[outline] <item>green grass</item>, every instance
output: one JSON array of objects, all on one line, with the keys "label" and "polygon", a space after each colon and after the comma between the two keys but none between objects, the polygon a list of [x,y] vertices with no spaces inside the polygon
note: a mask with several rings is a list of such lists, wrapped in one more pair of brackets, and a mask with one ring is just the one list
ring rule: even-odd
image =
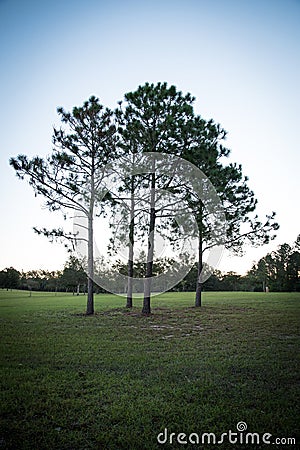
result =
[{"label": "green grass", "polygon": [[[250,449],[267,447],[262,445],[245,445],[225,443],[221,445],[158,445],[156,436],[166,428],[173,433],[215,433],[218,437],[229,430],[236,431],[236,425],[240,420],[247,423],[249,432],[273,434],[271,441],[278,437],[299,437],[299,321],[300,293],[204,293],[203,308],[193,308],[194,293],[167,293],[152,300],[153,314],[148,317],[141,316],[141,300],[135,300],[136,306],[130,312],[123,308],[125,300],[111,295],[96,295],[96,316],[84,317],[85,296],[47,294],[12,291],[0,291],[1,403],[0,430],[0,449],[60,449],[113,449],[154,450],[158,448]],[[272,449],[282,449],[283,445],[274,445]],[[297,448],[287,445],[283,448]]]}]

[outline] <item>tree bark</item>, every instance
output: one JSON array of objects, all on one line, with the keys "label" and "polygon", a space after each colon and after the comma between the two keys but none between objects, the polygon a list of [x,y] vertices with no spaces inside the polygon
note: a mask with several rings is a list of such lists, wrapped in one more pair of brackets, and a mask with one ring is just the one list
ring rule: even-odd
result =
[{"label": "tree bark", "polygon": [[202,303],[202,289],[201,274],[203,267],[203,245],[202,224],[202,206],[200,209],[200,219],[198,223],[200,224],[199,231],[199,235],[198,256],[198,268],[197,277],[196,290],[195,303],[195,307],[201,307]]},{"label": "tree bark", "polygon": [[152,165],[151,183],[150,202],[150,222],[148,240],[148,249],[147,258],[145,279],[144,286],[144,297],[142,313],[145,314],[151,314],[151,280],[153,273],[153,267],[154,245],[154,241],[155,221],[156,217],[155,210],[155,183],[156,179],[155,172],[155,160],[153,160]]},{"label": "tree bark", "polygon": [[93,278],[94,280],[94,276],[93,253],[93,218],[89,216],[88,221],[88,288],[87,307],[86,314],[89,315],[93,315],[94,313],[94,295],[93,291],[94,285]]},{"label": "tree bark", "polygon": [[133,304],[132,296],[133,288],[133,268],[134,260],[133,262],[134,256],[134,225],[135,227],[134,218],[135,209],[134,190],[134,177],[132,174],[131,181],[131,196],[130,215],[129,238],[129,244],[128,267],[128,272],[127,295],[127,301],[126,308],[132,308]]},{"label": "tree bark", "polygon": [[[93,244],[94,239],[93,234],[93,218],[95,197],[94,174],[92,168],[91,183],[91,193],[89,209],[88,220],[88,289],[87,306],[86,315],[93,315],[94,313],[94,267]],[[92,161],[92,166],[94,165],[94,161]]]}]

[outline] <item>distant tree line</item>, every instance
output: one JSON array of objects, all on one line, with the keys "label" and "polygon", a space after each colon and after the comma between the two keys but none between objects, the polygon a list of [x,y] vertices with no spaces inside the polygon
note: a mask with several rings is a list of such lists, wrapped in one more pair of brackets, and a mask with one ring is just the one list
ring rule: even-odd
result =
[{"label": "distant tree line", "polygon": [[[246,275],[242,276],[232,271],[224,273],[216,269],[203,286],[203,291],[251,291],[262,292],[267,290],[278,292],[285,292],[300,291],[300,234],[293,245],[285,243],[279,246],[278,249],[268,254],[253,265]],[[62,271],[35,270],[21,273],[12,267],[0,271],[0,287],[7,289],[22,289],[31,291],[70,292],[74,294],[87,293],[87,275],[85,270],[86,262],[80,260],[74,256],[70,256]],[[171,290],[180,292],[189,291],[194,292],[196,288],[195,280],[198,273],[198,264],[194,264],[188,274]],[[171,258],[162,258],[157,260],[153,267],[154,276],[161,274],[167,269],[176,266],[176,261]],[[133,276],[142,278],[145,274],[147,267],[142,254],[136,261],[133,268]],[[116,266],[120,272],[126,273],[127,265],[116,260]],[[99,293],[105,293],[105,289],[95,285],[94,292]],[[120,292],[126,292],[126,286],[120,285]]]},{"label": "distant tree line", "polygon": [[286,243],[279,246],[277,250],[268,254],[257,262],[247,274],[247,277],[254,287],[254,290],[263,291],[267,289],[267,288],[273,291],[300,291],[300,236],[299,234],[295,242],[292,246]]},{"label": "distant tree line", "polygon": [[[243,276],[231,271],[226,273],[216,270],[214,272],[208,280],[204,283],[203,290],[208,291],[252,291],[261,292],[269,290],[275,292],[287,292],[300,291],[300,236],[299,234],[294,244],[290,245],[286,243],[282,244],[274,251],[268,254],[253,265],[251,269]],[[195,275],[197,272],[197,266],[195,265],[184,279],[176,286],[176,290],[181,291],[193,291],[195,288],[194,283]]]},{"label": "distant tree line", "polygon": [[73,294],[86,293],[87,291],[87,276],[80,261],[76,257],[71,256],[66,263],[64,269],[61,271],[33,270],[25,272],[20,272],[12,267],[4,269],[0,273],[0,287],[7,289],[19,289],[31,291],[64,292],[72,292]]}]

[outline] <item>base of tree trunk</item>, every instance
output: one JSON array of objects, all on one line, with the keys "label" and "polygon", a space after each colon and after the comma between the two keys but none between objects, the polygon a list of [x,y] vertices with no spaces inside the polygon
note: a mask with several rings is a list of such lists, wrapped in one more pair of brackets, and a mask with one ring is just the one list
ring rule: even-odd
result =
[{"label": "base of tree trunk", "polygon": [[197,287],[196,292],[195,303],[195,307],[201,307],[202,305],[202,288],[201,284],[198,284]]},{"label": "base of tree trunk", "polygon": [[143,315],[150,315],[151,313],[150,301],[150,297],[145,297],[144,300],[142,312]]},{"label": "base of tree trunk", "polygon": [[87,304],[86,315],[93,315],[94,313],[94,283],[92,278],[88,278],[88,289]]},{"label": "base of tree trunk", "polygon": [[127,308],[132,308],[133,306],[133,304],[132,297],[127,297],[126,309]]}]

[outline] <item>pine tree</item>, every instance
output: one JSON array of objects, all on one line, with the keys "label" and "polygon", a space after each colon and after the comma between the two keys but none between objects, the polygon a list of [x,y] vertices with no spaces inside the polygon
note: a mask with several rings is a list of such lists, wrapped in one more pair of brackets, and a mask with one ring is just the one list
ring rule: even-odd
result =
[{"label": "pine tree", "polygon": [[[88,274],[88,294],[86,314],[94,314],[93,278],[94,280],[93,224],[95,209],[98,205],[98,196],[103,180],[104,169],[116,156],[116,130],[113,121],[113,113],[101,105],[96,97],[92,96],[82,107],[74,107],[72,113],[65,111],[62,107],[57,110],[64,128],[54,128],[53,139],[54,148],[51,154],[45,158],[37,156],[31,159],[23,154],[9,160],[20,179],[26,179],[34,190],[35,194],[43,196],[46,200],[46,205],[50,211],[71,211],[76,215],[82,216],[87,220]],[[34,229],[39,233],[44,235],[51,239],[64,238],[73,240],[79,239],[71,233],[65,233],[62,228],[51,230],[44,229],[40,230]]]}]

